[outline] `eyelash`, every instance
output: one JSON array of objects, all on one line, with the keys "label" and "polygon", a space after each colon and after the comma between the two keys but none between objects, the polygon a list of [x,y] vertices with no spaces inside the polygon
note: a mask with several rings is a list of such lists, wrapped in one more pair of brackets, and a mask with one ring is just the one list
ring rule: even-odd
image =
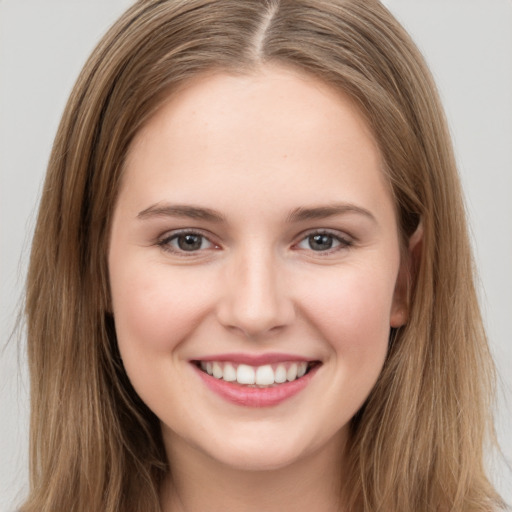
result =
[{"label": "eyelash", "polygon": [[313,237],[318,236],[327,236],[332,238],[333,242],[338,242],[338,245],[332,248],[322,251],[316,251],[311,248],[309,249],[304,249],[310,251],[320,256],[327,256],[329,255],[345,249],[348,249],[353,246],[353,241],[343,236],[338,233],[327,230],[315,230],[310,232],[303,235],[298,244],[294,244],[297,246],[301,243],[306,242]]},{"label": "eyelash", "polygon": [[[202,232],[194,230],[182,230],[173,233],[158,240],[156,244],[164,251],[186,257],[194,256],[206,249],[201,249],[189,251],[172,247],[170,242],[178,241],[181,236],[195,236],[207,241],[212,246],[207,249],[216,248],[220,248],[213,242]],[[330,248],[324,251],[322,250],[316,251],[312,248],[304,249],[322,256],[326,256],[344,249],[348,249],[353,246],[353,241],[329,230],[314,230],[303,235],[298,243],[294,244],[295,247],[313,237],[325,235],[332,238],[334,242],[339,243],[334,248]]]},{"label": "eyelash", "polygon": [[156,245],[166,252],[177,254],[184,257],[188,257],[196,255],[201,250],[188,251],[181,249],[172,247],[171,242],[175,240],[178,241],[180,237],[189,236],[193,236],[200,237],[203,241],[206,240],[210,243],[214,249],[219,247],[213,242],[203,233],[199,231],[193,230],[181,230],[173,233],[162,238],[158,240]]}]

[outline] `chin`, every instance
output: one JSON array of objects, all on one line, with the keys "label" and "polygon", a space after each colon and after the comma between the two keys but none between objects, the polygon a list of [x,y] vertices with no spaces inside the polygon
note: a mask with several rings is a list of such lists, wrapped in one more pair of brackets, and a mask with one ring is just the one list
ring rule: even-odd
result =
[{"label": "chin", "polygon": [[269,447],[265,448],[260,445],[254,449],[243,449],[233,450],[228,453],[218,454],[209,454],[214,460],[236,471],[258,472],[269,471],[277,471],[281,469],[289,467],[298,462],[305,456],[293,450],[282,450],[276,451],[275,447]]},{"label": "chin", "polygon": [[286,436],[280,431],[278,437],[270,432],[264,433],[264,424],[257,431],[250,434],[242,433],[238,436],[229,436],[224,440],[216,440],[208,446],[198,446],[197,448],[204,453],[213,464],[220,464],[233,470],[250,472],[277,471],[308,461],[309,464],[312,459],[318,457],[322,458],[340,455],[345,437],[345,430],[343,429],[336,435],[327,437],[319,432],[311,433],[305,437],[305,429],[301,432],[296,429],[285,429]]}]

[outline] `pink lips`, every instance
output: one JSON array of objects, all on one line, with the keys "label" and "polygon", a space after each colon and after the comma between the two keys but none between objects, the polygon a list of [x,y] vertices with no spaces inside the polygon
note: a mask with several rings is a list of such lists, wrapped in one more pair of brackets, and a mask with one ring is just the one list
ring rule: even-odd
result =
[{"label": "pink lips", "polygon": [[212,361],[228,361],[241,364],[245,364],[253,366],[261,366],[266,364],[270,364],[284,362],[303,362],[301,361],[309,362],[311,359],[293,355],[280,353],[259,354],[228,353],[230,354],[216,354],[212,356],[201,357],[200,360],[205,362]]},{"label": "pink lips", "polygon": [[[200,370],[196,363],[191,361],[196,372],[208,388],[226,400],[237,405],[249,407],[268,407],[277,405],[299,393],[310,383],[320,366],[316,365],[307,372],[304,376],[293,381],[280,384],[270,387],[250,387],[234,382],[229,382],[216,378]],[[201,362],[216,361],[221,361],[258,366],[283,362],[292,362],[311,361],[310,359],[286,354],[263,354],[259,355],[243,354],[234,354],[218,354],[214,356],[201,358]]]}]

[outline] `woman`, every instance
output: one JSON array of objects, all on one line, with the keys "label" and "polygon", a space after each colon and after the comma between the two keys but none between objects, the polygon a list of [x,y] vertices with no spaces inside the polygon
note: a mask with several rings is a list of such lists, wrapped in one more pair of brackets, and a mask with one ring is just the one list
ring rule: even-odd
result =
[{"label": "woman", "polygon": [[27,292],[28,339],[32,384],[32,490],[23,510],[202,510],[206,507],[239,510],[492,510],[502,506],[483,469],[483,445],[492,430],[488,410],[493,371],[477,305],[461,195],[450,142],[435,88],[419,53],[401,27],[378,2],[323,1],[186,1],[139,1],[113,27],[88,61],[69,102],[52,153],[33,245]]}]

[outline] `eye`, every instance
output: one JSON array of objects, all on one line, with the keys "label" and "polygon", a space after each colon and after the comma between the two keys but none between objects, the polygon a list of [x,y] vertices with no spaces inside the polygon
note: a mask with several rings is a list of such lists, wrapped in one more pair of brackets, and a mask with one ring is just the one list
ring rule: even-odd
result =
[{"label": "eye", "polygon": [[317,252],[328,252],[352,246],[352,242],[338,235],[327,232],[315,232],[317,233],[312,233],[300,241],[297,247],[301,249],[311,250]]},{"label": "eye", "polygon": [[185,253],[183,252],[191,253],[211,249],[216,247],[216,245],[203,235],[195,232],[181,232],[167,236],[158,242],[158,245],[163,249],[170,252],[179,253]]}]

